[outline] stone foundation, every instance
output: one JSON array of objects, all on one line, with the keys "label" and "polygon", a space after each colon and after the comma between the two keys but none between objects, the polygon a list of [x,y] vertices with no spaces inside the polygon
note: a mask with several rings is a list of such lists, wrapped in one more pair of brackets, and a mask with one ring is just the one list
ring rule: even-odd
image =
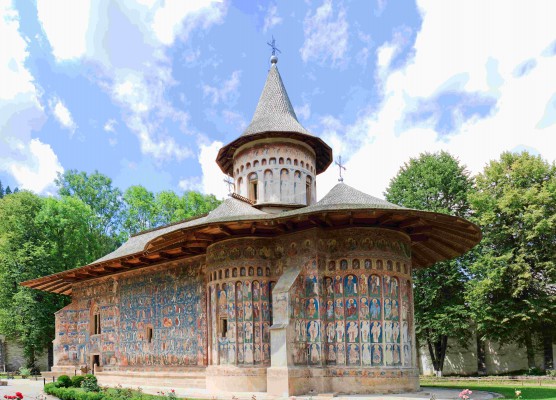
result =
[{"label": "stone foundation", "polygon": [[240,367],[227,365],[225,366],[209,366],[206,370],[207,377],[206,382],[206,388],[210,391],[241,392],[267,392],[267,367],[256,368]]},{"label": "stone foundation", "polygon": [[270,367],[268,371],[267,389],[269,394],[279,396],[306,395],[328,393],[343,394],[399,393],[420,391],[418,371],[413,369],[409,369],[405,371],[393,370],[372,370],[350,369],[322,368],[284,367]]}]

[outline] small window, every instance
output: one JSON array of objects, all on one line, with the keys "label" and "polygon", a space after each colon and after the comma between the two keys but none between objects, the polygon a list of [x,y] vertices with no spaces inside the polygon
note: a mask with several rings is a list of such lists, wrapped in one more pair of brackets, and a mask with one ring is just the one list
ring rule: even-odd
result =
[{"label": "small window", "polygon": [[312,192],[311,194],[312,181],[310,177],[307,177],[306,180],[306,205],[310,205],[311,204]]},{"label": "small window", "polygon": [[252,201],[257,202],[258,198],[258,177],[256,173],[254,173],[249,176],[249,199]]},{"label": "small window", "polygon": [[146,338],[148,343],[152,343],[153,335],[153,328],[151,327],[147,327]]},{"label": "small window", "polygon": [[279,164],[282,165],[284,164],[284,158],[280,157],[279,160]]},{"label": "small window", "polygon": [[93,316],[94,319],[93,324],[93,335],[96,335],[101,334],[101,328],[100,313],[95,313]]},{"label": "small window", "polygon": [[226,339],[228,328],[227,318],[221,318],[220,321],[220,329],[221,337]]}]

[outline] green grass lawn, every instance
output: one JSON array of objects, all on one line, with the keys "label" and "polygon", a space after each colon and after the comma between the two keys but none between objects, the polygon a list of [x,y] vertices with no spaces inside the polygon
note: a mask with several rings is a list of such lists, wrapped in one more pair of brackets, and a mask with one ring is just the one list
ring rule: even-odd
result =
[{"label": "green grass lawn", "polygon": [[494,392],[501,394],[507,399],[516,399],[515,393],[515,389],[522,391],[521,396],[523,400],[543,399],[544,400],[556,400],[556,386],[552,386],[546,385],[543,381],[543,386],[539,386],[538,381],[528,382],[522,385],[522,382],[491,382],[463,381],[437,380],[433,381],[431,380],[421,379],[421,387],[435,387],[465,389]]}]

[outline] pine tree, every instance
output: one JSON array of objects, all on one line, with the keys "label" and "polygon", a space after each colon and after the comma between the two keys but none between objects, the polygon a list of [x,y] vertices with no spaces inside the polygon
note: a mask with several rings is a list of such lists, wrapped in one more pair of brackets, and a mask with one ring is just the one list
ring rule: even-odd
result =
[{"label": "pine tree", "polygon": [[8,185],[5,190],[4,195],[6,195],[6,196],[10,194],[12,194],[12,190],[11,190],[9,185]]},{"label": "pine tree", "polygon": [[3,198],[4,196],[4,190],[1,180],[0,182],[0,198]]}]

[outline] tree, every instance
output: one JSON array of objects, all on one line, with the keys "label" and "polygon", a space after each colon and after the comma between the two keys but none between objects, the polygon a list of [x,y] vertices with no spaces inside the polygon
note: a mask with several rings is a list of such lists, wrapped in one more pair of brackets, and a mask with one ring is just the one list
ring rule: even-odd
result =
[{"label": "tree", "polygon": [[107,253],[115,249],[125,238],[121,236],[122,213],[123,207],[121,190],[112,186],[112,180],[108,177],[96,171],[89,175],[84,172],[79,172],[75,170],[69,170],[61,174],[59,173],[55,182],[58,187],[59,194],[62,196],[71,196],[79,199],[90,207],[97,217],[95,220],[98,224],[98,229],[103,232],[104,242],[104,253]]},{"label": "tree", "polygon": [[8,185],[5,190],[4,192],[4,196],[6,196],[12,193],[12,191],[9,185]]},{"label": "tree", "polygon": [[526,346],[529,367],[534,367],[534,332],[540,332],[551,336],[556,327],[556,167],[538,157],[522,151],[522,153],[502,153],[500,160],[491,161],[476,179],[476,192],[469,198],[476,213],[475,218],[483,230],[483,244],[478,258],[472,267],[473,279],[469,283],[468,301],[472,308],[480,335],[503,342],[518,341]]},{"label": "tree", "polygon": [[1,180],[0,183],[0,199],[4,197],[4,190]]},{"label": "tree", "polygon": [[217,207],[222,202],[213,195],[204,195],[198,192],[193,191],[189,191],[184,193],[183,197],[184,205],[183,205],[185,213],[184,214],[184,218],[188,218],[208,213]]},{"label": "tree", "polygon": [[157,225],[157,209],[154,194],[141,185],[134,186],[130,186],[125,192],[123,197],[125,206],[125,209],[123,213],[123,227],[128,235],[133,235],[145,230],[156,227]]},{"label": "tree", "polygon": [[20,282],[69,269],[89,263],[102,255],[101,235],[90,222],[96,217],[91,209],[81,201],[72,197],[52,198],[42,198],[29,192],[23,191],[0,199],[0,331],[8,337],[19,341],[23,347],[28,366],[33,367],[36,357],[54,340],[54,313],[67,304],[69,299],[63,296],[34,290],[19,286]]},{"label": "tree", "polygon": [[[465,344],[470,336],[470,312],[465,303],[464,292],[467,279],[467,265],[471,256],[467,254],[455,260],[440,262],[429,268],[413,272],[416,334],[418,340],[427,344],[434,369],[439,376],[442,372],[449,338]],[[391,180],[385,194],[387,200],[405,207],[454,215],[462,217],[469,217],[470,208],[467,198],[473,187],[473,182],[464,166],[460,165],[459,161],[446,152],[421,154],[418,158],[413,158],[401,168],[397,175]]]}]

